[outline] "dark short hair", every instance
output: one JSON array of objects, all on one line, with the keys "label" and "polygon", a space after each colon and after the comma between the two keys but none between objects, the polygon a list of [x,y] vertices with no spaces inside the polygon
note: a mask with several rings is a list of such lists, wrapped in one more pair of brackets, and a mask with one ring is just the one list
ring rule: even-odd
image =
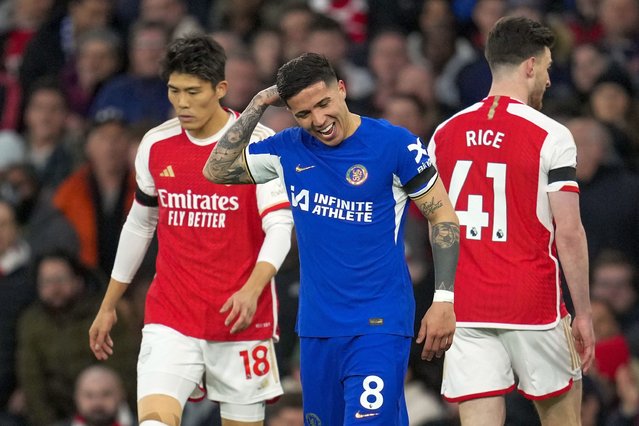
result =
[{"label": "dark short hair", "polygon": [[326,15],[318,14],[313,20],[310,25],[309,32],[332,32],[337,33],[346,40],[348,40],[348,36],[346,32],[340,23],[336,20]]},{"label": "dark short hair", "polygon": [[164,37],[166,43],[168,43],[170,39],[170,32],[166,25],[159,22],[154,21],[138,20],[131,25],[128,30],[128,35],[127,44],[130,49],[134,47],[137,39],[145,32],[154,31],[161,33]]},{"label": "dark short hair", "polygon": [[33,261],[32,260],[30,273],[34,283],[37,283],[40,267],[45,261],[52,260],[58,260],[64,262],[69,268],[75,276],[86,279],[88,272],[87,268],[80,261],[76,254],[72,253],[65,249],[57,247],[59,248],[53,248],[37,255]]},{"label": "dark short hair", "polygon": [[26,96],[26,105],[29,105],[35,96],[37,94],[41,92],[53,92],[59,96],[63,101],[66,109],[68,106],[68,99],[61,84],[59,79],[53,76],[45,76],[37,79],[33,85],[30,88]]},{"label": "dark short hair", "polygon": [[524,17],[506,17],[499,19],[489,34],[485,50],[485,56],[490,66],[491,70],[500,65],[517,65],[529,58],[533,56],[537,56],[543,53],[545,46],[549,48],[553,46],[555,38],[551,30],[538,22]]},{"label": "dark short hair", "polygon": [[167,81],[172,73],[177,73],[193,75],[203,80],[208,81],[214,86],[225,79],[225,68],[226,56],[224,50],[221,45],[208,36],[204,35],[196,35],[177,39],[171,43],[168,47],[166,55],[162,65],[162,78]]},{"label": "dark short hair", "polygon": [[327,59],[322,55],[315,53],[304,53],[281,66],[277,73],[277,88],[280,98],[286,102],[291,98],[306,88],[316,83],[323,81],[328,85],[337,81],[337,77],[335,71]]}]

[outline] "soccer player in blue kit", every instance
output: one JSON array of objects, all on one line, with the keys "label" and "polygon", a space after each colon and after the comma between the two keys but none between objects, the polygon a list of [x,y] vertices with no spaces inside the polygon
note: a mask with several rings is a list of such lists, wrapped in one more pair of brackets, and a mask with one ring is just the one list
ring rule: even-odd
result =
[{"label": "soccer player in blue kit", "polygon": [[[408,198],[412,199],[430,223],[436,285],[434,301],[421,322],[416,343],[424,343],[422,358],[428,360],[441,356],[451,345],[455,328],[453,293],[460,238],[458,220],[444,188],[421,140],[406,130],[384,121],[356,115],[347,109],[345,82],[338,80],[329,62],[321,55],[306,53],[282,65],[278,72],[276,85],[258,93],[237,121],[226,131],[213,150],[202,172],[208,179],[218,183],[256,183],[282,177],[291,202],[300,255],[301,283],[297,331],[300,337],[301,376],[306,425],[408,425],[403,388],[413,331],[415,304],[411,282],[404,256],[403,233]],[[288,107],[299,125],[250,145],[249,138],[263,113],[271,105]]]}]

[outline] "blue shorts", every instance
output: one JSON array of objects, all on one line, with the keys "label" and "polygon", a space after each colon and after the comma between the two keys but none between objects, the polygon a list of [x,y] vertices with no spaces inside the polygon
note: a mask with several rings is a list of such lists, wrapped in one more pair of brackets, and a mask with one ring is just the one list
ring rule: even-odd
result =
[{"label": "blue shorts", "polygon": [[305,424],[309,426],[330,425],[364,425],[404,426],[409,424],[404,395],[404,383],[411,344],[411,337],[385,334],[367,334],[369,335],[323,338],[300,338],[301,380],[302,384]]}]

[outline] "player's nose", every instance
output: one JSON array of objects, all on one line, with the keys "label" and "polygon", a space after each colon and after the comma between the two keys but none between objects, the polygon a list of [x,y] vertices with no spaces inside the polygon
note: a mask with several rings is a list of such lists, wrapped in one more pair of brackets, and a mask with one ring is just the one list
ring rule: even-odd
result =
[{"label": "player's nose", "polygon": [[312,112],[311,118],[312,120],[312,125],[317,129],[321,128],[325,123],[325,115],[319,112]]},{"label": "player's nose", "polygon": [[184,93],[182,93],[178,95],[177,103],[180,108],[187,108],[188,106],[188,95]]}]

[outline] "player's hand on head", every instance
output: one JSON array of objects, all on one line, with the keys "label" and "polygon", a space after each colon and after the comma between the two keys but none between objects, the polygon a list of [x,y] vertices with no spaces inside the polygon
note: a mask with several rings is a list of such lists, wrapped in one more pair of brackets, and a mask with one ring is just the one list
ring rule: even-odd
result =
[{"label": "player's hand on head", "polygon": [[224,304],[220,310],[220,313],[224,313],[229,312],[225,320],[225,326],[231,326],[231,334],[240,332],[247,328],[251,323],[257,308],[257,301],[259,295],[255,295],[251,292],[242,288],[231,296]]},{"label": "player's hand on head", "polygon": [[110,335],[110,331],[117,321],[117,315],[115,309],[111,310],[103,310],[101,308],[89,330],[89,340],[90,348],[94,355],[99,360],[107,360],[113,353],[113,349],[114,343]]},{"label": "player's hand on head", "polygon": [[255,95],[255,99],[262,105],[283,107],[285,105],[284,101],[280,98],[279,94],[275,85],[273,85],[259,92]]},{"label": "player's hand on head", "polygon": [[416,342],[420,344],[424,341],[424,347],[420,358],[430,361],[433,357],[440,358],[443,354],[452,345],[455,328],[456,319],[452,303],[444,302],[434,302],[428,310],[422,319]]},{"label": "player's hand on head", "polygon": [[575,340],[575,346],[580,357],[582,365],[582,369],[585,374],[591,369],[595,356],[595,339],[592,321],[591,317],[576,315],[572,325],[572,333]]}]

